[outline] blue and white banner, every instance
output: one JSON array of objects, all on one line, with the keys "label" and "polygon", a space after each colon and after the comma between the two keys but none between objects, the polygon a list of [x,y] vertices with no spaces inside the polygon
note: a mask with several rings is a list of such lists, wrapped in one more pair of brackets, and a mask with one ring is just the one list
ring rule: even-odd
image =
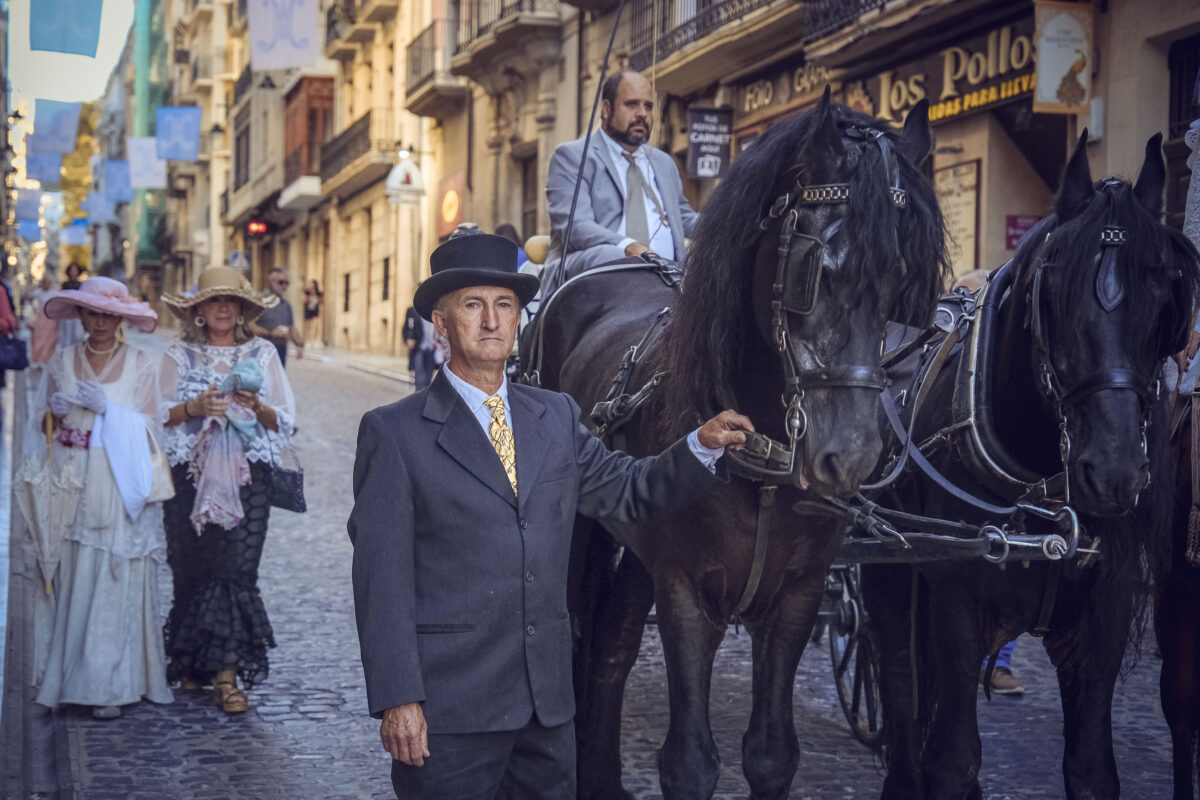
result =
[{"label": "blue and white banner", "polygon": [[127,202],[132,202],[134,198],[133,190],[130,181],[129,163],[126,161],[106,160],[104,171],[104,195],[107,200],[114,203]]},{"label": "blue and white banner", "polygon": [[39,189],[17,189],[18,195],[14,217],[18,220],[31,221],[35,222],[39,219],[42,193]]},{"label": "blue and white banner", "polygon": [[126,140],[130,171],[130,181],[132,188],[155,189],[166,189],[167,162],[157,157],[157,139],[153,137],[131,137]]},{"label": "blue and white banner", "polygon": [[81,203],[81,207],[86,211],[91,224],[104,224],[116,222],[114,204],[99,193],[93,193],[89,198]]},{"label": "blue and white banner", "polygon": [[59,242],[63,245],[85,245],[89,242],[88,235],[88,218],[78,218],[73,220],[71,224],[60,229],[59,234]]},{"label": "blue and white banner", "polygon": [[157,157],[162,160],[196,161],[199,157],[202,110],[197,106],[160,106],[156,113],[156,147]]},{"label": "blue and white banner", "polygon": [[96,56],[99,40],[103,0],[30,0],[30,26],[29,35],[30,49],[82,55],[91,58]]},{"label": "blue and white banner", "polygon": [[76,148],[76,138],[80,114],[81,104],[77,102],[62,102],[38,98],[35,105],[34,129],[36,133],[36,153],[41,154],[65,154],[73,152]]},{"label": "blue and white banner", "polygon": [[56,154],[26,154],[26,175],[28,179],[37,181],[45,186],[58,184],[61,178],[62,155]]},{"label": "blue and white banner", "polygon": [[42,230],[39,224],[36,220],[18,220],[18,236],[28,242],[38,242],[42,240]]},{"label": "blue and white banner", "polygon": [[248,11],[251,65],[254,71],[285,69],[309,65],[319,57],[319,38],[315,32],[320,30],[318,0],[249,0]]}]

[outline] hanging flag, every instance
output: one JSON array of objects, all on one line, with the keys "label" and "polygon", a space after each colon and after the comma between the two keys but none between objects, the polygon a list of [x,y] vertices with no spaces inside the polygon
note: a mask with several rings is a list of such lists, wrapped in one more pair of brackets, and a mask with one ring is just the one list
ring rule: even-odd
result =
[{"label": "hanging flag", "polygon": [[131,137],[126,140],[130,169],[130,181],[132,188],[157,189],[166,189],[166,161],[159,159],[157,155],[157,141],[155,137]]},{"label": "hanging flag", "polygon": [[192,106],[160,106],[156,113],[157,155],[160,160],[198,161],[202,110],[198,107]]},{"label": "hanging flag", "polygon": [[314,33],[319,30],[318,0],[250,0],[248,9],[249,35],[251,46],[251,68],[257,71],[303,67],[314,62],[320,54],[318,38]]},{"label": "hanging flag", "polygon": [[42,240],[42,230],[39,224],[36,220],[30,220],[18,219],[18,236],[28,242],[37,242]]},{"label": "hanging flag", "polygon": [[38,222],[40,211],[42,192],[36,189],[18,189],[18,196],[15,213],[15,219],[19,220]]},{"label": "hanging flag", "polygon": [[76,54],[94,58],[98,48],[102,10],[102,0],[33,0],[29,3],[30,11],[30,28],[29,33],[30,49]]},{"label": "hanging flag", "polygon": [[28,179],[37,181],[44,186],[50,184],[58,184],[61,178],[62,154],[26,154],[26,175]]},{"label": "hanging flag", "polygon": [[90,223],[99,225],[111,223],[116,221],[114,204],[99,193],[94,193],[86,200],[81,203],[81,207],[87,212]]},{"label": "hanging flag", "polygon": [[34,127],[36,134],[35,148],[38,154],[66,154],[75,151],[81,104],[77,102],[64,102],[41,99],[37,99],[35,105]]},{"label": "hanging flag", "polygon": [[104,195],[107,200],[114,203],[125,202],[133,202],[134,196],[130,181],[129,161],[107,160],[105,164],[104,175]]},{"label": "hanging flag", "polygon": [[88,218],[75,218],[71,224],[60,229],[59,234],[59,242],[63,245],[86,245],[88,242]]}]

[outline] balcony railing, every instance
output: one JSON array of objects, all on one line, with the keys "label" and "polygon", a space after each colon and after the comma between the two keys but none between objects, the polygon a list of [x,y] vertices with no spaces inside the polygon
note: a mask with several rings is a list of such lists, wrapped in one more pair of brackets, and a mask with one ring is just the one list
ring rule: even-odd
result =
[{"label": "balcony railing", "polygon": [[322,145],[320,156],[320,176],[323,183],[329,181],[358,158],[373,150],[387,151],[392,149],[396,142],[392,121],[392,113],[390,109],[376,109],[367,112],[334,138]]},{"label": "balcony railing", "polygon": [[289,185],[299,178],[305,176],[319,176],[321,172],[321,146],[315,143],[310,143],[297,147],[284,158],[284,186]]},{"label": "balcony railing", "polygon": [[875,10],[882,10],[889,0],[811,0],[804,5],[805,13],[803,39],[809,42],[832,34],[855,21],[862,14]]},{"label": "balcony railing", "polygon": [[[694,42],[700,40],[729,23],[758,8],[768,5],[777,0],[659,0],[637,0],[633,8],[630,68],[641,70],[647,68],[655,57],[661,59]],[[659,34],[657,45],[653,39],[656,29]],[[655,9],[659,17],[655,21]]]},{"label": "balcony railing", "polygon": [[212,75],[211,58],[206,54],[198,54],[191,60],[191,80],[194,85],[199,80],[211,79]]},{"label": "balcony railing", "polygon": [[473,41],[489,32],[497,23],[507,18],[524,13],[546,14],[557,17],[559,13],[559,0],[476,0],[476,2],[463,4],[455,42],[455,53],[462,51]]},{"label": "balcony railing", "polygon": [[357,18],[358,10],[362,7],[364,0],[337,0],[326,12],[326,45],[343,37],[348,30],[354,23]]},{"label": "balcony railing", "polygon": [[252,72],[248,63],[237,80],[234,87],[233,104],[236,106],[251,88],[252,80]]},{"label": "balcony railing", "polygon": [[446,26],[444,20],[437,20],[420,33],[407,47],[407,72],[406,93],[414,93],[420,85],[440,74],[449,75],[449,53],[446,47]]}]

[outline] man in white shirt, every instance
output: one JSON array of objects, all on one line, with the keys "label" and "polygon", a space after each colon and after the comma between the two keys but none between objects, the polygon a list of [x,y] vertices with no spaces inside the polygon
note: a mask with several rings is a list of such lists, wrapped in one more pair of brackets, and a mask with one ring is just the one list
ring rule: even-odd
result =
[{"label": "man in white shirt", "polygon": [[699,218],[685,197],[675,161],[666,153],[647,145],[653,125],[653,95],[649,84],[640,73],[625,70],[609,77],[602,88],[601,129],[590,140],[568,246],[563,246],[584,144],[582,138],[558,146],[549,165],[547,195],[551,224],[551,244],[543,275],[543,298],[547,297],[564,281],[589,268],[651,250],[669,261],[682,262],[685,251],[684,239],[691,234]]}]

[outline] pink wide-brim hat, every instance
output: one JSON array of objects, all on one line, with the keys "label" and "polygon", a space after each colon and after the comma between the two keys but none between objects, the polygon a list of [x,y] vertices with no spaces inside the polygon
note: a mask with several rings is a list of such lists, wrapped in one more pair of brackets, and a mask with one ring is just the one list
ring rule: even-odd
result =
[{"label": "pink wide-brim hat", "polygon": [[131,296],[126,286],[117,280],[101,276],[95,276],[84,280],[79,289],[68,289],[55,292],[44,302],[43,309],[47,317],[53,319],[78,318],[82,307],[103,313],[118,316],[137,329],[148,333],[153,331],[157,324],[157,314],[147,303]]}]

